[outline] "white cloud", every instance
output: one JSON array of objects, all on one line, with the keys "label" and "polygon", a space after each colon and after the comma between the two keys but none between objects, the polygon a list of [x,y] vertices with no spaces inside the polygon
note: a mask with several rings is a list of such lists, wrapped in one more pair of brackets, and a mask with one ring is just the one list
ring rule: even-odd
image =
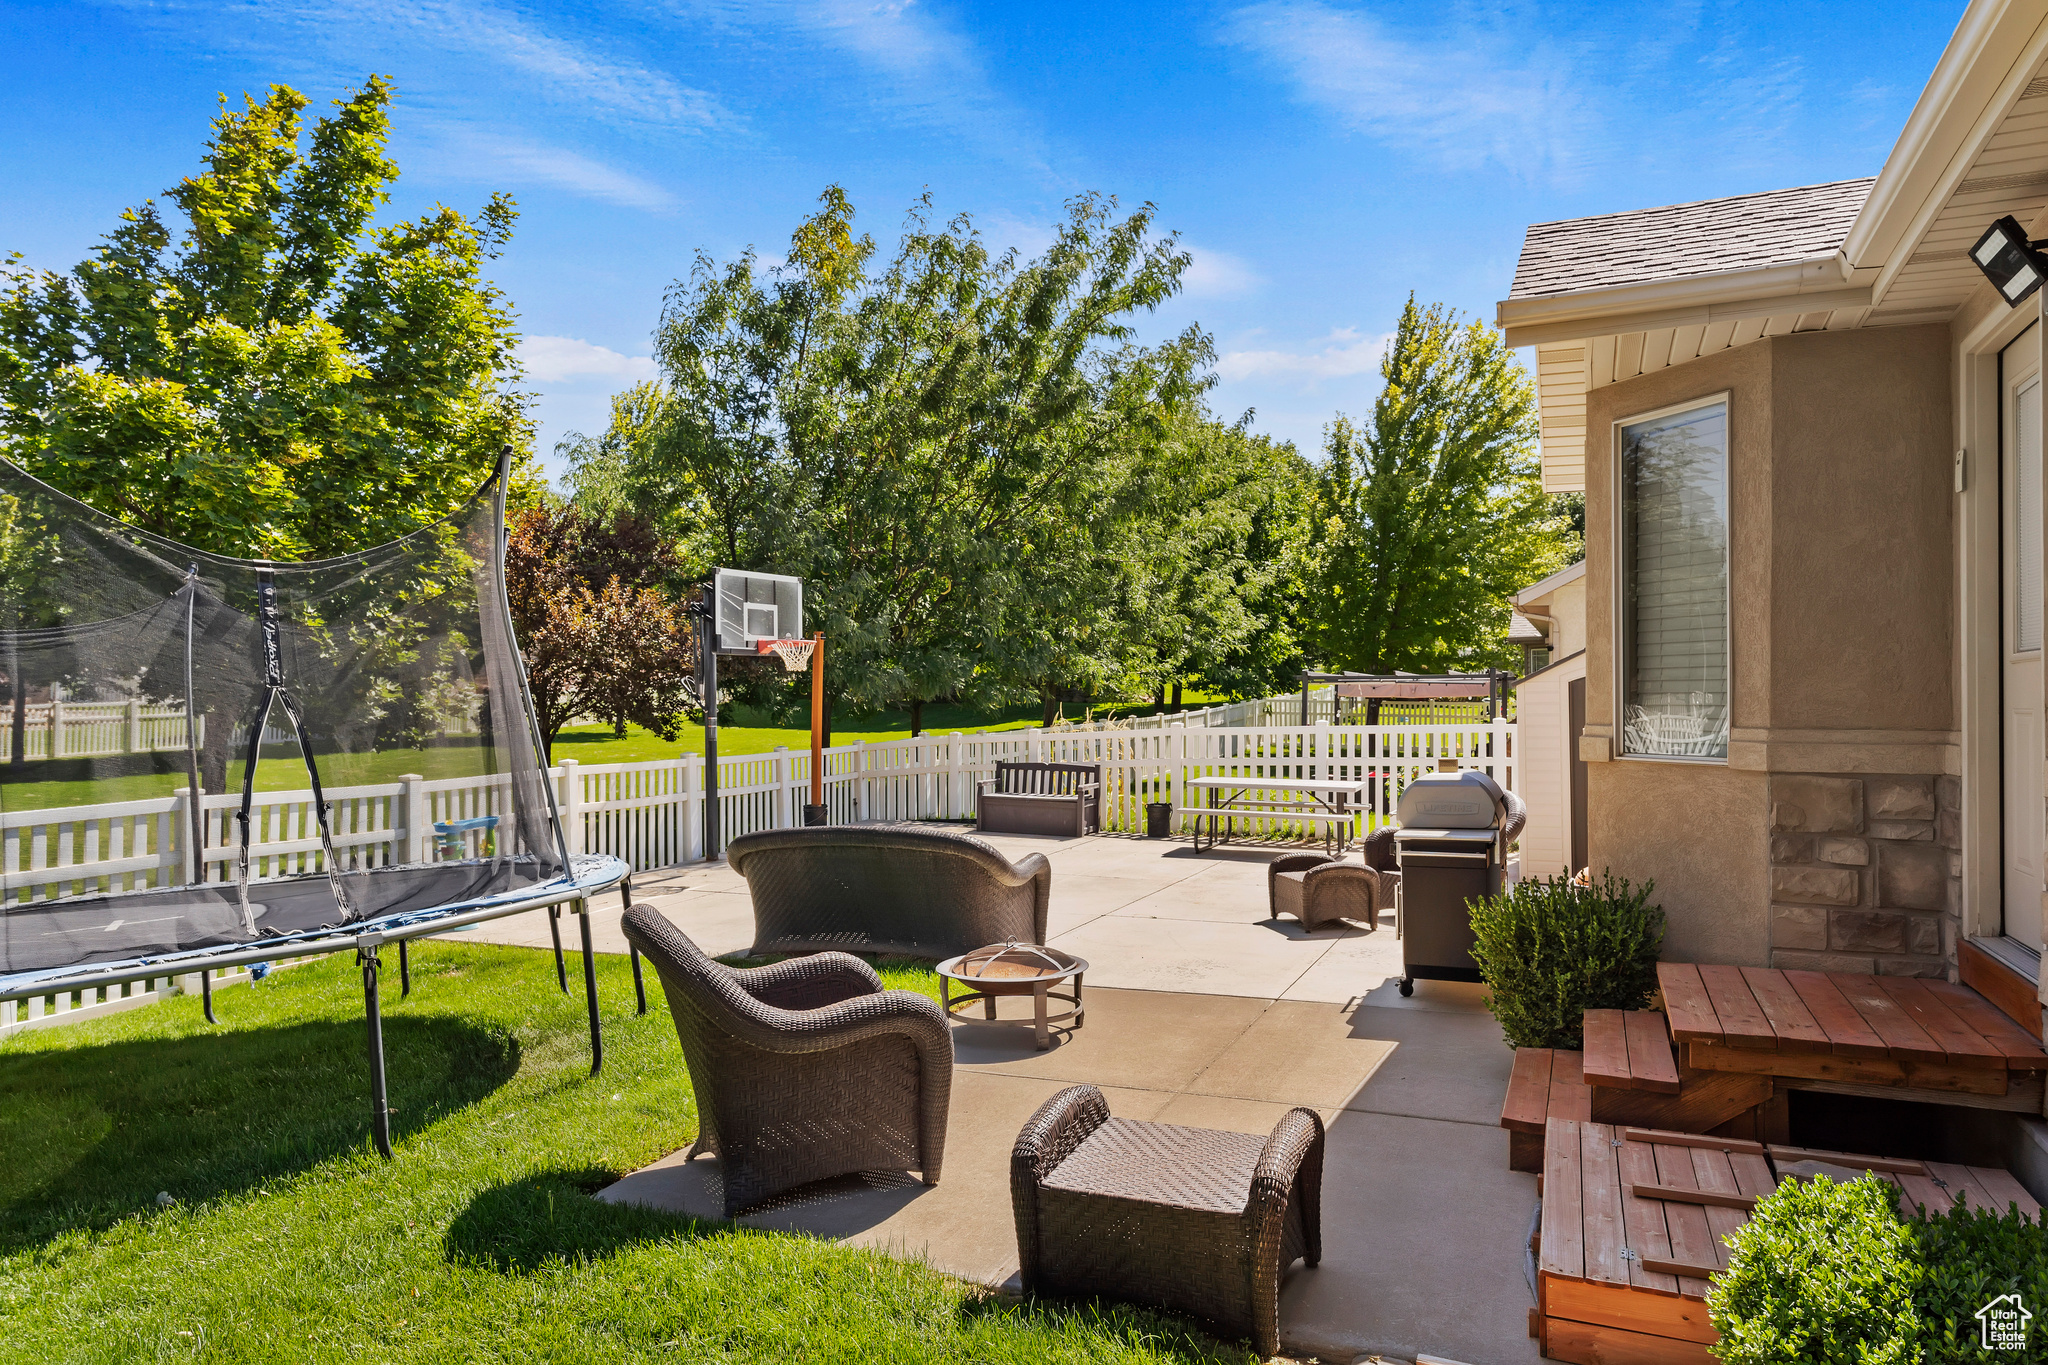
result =
[{"label": "white cloud", "polygon": [[[487,0],[397,0],[378,4],[359,0],[229,0],[107,0],[167,24],[202,30],[204,43],[302,64],[323,55],[338,76],[349,80],[383,63],[394,49],[423,48],[458,58],[477,59],[525,76],[556,102],[583,105],[642,124],[704,128],[738,122],[713,94],[682,85],[662,71],[634,61],[615,59],[596,47],[560,34],[533,18]],[[467,74],[468,62],[457,61],[448,75]]]},{"label": "white cloud", "polygon": [[1275,350],[1242,350],[1225,352],[1215,365],[1218,376],[1227,381],[1254,379],[1293,379],[1311,388],[1323,380],[1358,376],[1376,371],[1393,339],[1393,333],[1367,337],[1354,328],[1334,329],[1318,349],[1306,352]]},{"label": "white cloud", "polygon": [[1247,261],[1229,253],[1187,245],[1186,249],[1193,259],[1181,278],[1182,296],[1189,299],[1228,298],[1251,292],[1264,282]]},{"label": "white cloud", "polygon": [[520,356],[529,378],[542,383],[557,383],[576,378],[591,377],[630,382],[653,379],[658,371],[651,357],[627,355],[580,339],[554,336],[528,336],[520,344]]},{"label": "white cloud", "polygon": [[1228,14],[1221,29],[1224,41],[1255,54],[1287,76],[1303,100],[1324,107],[1370,137],[1458,169],[1475,170],[1489,163],[1523,175],[1535,170],[1568,175],[1576,170],[1595,122],[1582,102],[1585,85],[1568,56],[1547,43],[1467,24],[1456,24],[1442,37],[1410,39],[1396,35],[1371,14],[1339,9],[1318,0],[1265,0]]},{"label": "white cloud", "polygon": [[422,121],[428,140],[421,168],[437,174],[464,179],[500,180],[508,176],[525,183],[545,185],[601,202],[655,212],[669,211],[679,204],[675,196],[655,182],[569,149],[528,141],[466,125],[434,125]]},{"label": "white cloud", "polygon": [[708,18],[734,31],[768,30],[776,61],[788,63],[790,37],[852,59],[866,74],[854,85],[857,101],[899,121],[944,128],[971,141],[1042,167],[1042,132],[1032,112],[1000,92],[974,39],[935,8],[909,0],[670,0],[677,9]]}]

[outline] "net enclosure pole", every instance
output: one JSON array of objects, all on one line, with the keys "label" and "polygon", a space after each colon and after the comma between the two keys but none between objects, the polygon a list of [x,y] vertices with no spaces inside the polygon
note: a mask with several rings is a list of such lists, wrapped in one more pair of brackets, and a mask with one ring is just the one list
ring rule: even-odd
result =
[{"label": "net enclosure pole", "polygon": [[580,924],[583,970],[592,1051],[591,1076],[597,1076],[601,1070],[603,1059],[601,1028],[598,1008],[590,909],[588,900],[578,900],[574,906],[574,912]]},{"label": "net enclosure pole", "polygon": [[823,632],[814,634],[814,645],[810,661],[811,685],[811,803],[815,808],[824,806],[823,775],[824,686],[823,663],[825,648]]},{"label": "net enclosure pole", "polygon": [[387,1159],[393,1156],[390,1138],[389,1111],[378,986],[378,950],[374,936],[366,936],[367,942],[359,943],[358,954],[363,977],[372,1098],[372,1135],[379,1153]]}]

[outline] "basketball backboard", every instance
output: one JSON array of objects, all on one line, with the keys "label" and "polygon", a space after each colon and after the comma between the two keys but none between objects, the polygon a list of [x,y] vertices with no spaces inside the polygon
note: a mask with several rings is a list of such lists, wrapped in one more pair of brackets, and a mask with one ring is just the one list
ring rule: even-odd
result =
[{"label": "basketball backboard", "polygon": [[801,579],[794,577],[719,568],[714,570],[718,652],[729,654],[757,654],[759,641],[800,637],[804,632]]}]

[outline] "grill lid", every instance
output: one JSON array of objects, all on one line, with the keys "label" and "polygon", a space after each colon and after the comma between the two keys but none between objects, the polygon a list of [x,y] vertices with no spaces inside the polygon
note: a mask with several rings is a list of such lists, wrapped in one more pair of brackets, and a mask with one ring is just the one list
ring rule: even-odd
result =
[{"label": "grill lid", "polygon": [[1397,818],[1401,826],[1436,830],[1455,829],[1493,829],[1502,821],[1506,804],[1500,789],[1491,777],[1475,769],[1421,774],[1406,784],[1398,803]]}]

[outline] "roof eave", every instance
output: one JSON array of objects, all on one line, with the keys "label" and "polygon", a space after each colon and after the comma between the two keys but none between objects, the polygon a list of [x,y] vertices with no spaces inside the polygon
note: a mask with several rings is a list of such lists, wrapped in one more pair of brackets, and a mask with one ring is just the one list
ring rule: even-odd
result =
[{"label": "roof eave", "polygon": [[1587,570],[1585,562],[1582,558],[1510,596],[1509,601],[1518,608],[1526,601],[1530,602],[1583,576]]},{"label": "roof eave", "polygon": [[1781,265],[1500,301],[1496,319],[1511,347],[1621,334],[1656,327],[1693,325],[1793,311],[1812,311],[1870,306],[1871,288],[1848,284],[1840,252]]},{"label": "roof eave", "polygon": [[1881,301],[1889,285],[2021,92],[2048,51],[2048,0],[1973,0],[1966,10],[1866,200],[1844,239],[1843,258],[1852,279],[1873,284],[1873,298]]}]

